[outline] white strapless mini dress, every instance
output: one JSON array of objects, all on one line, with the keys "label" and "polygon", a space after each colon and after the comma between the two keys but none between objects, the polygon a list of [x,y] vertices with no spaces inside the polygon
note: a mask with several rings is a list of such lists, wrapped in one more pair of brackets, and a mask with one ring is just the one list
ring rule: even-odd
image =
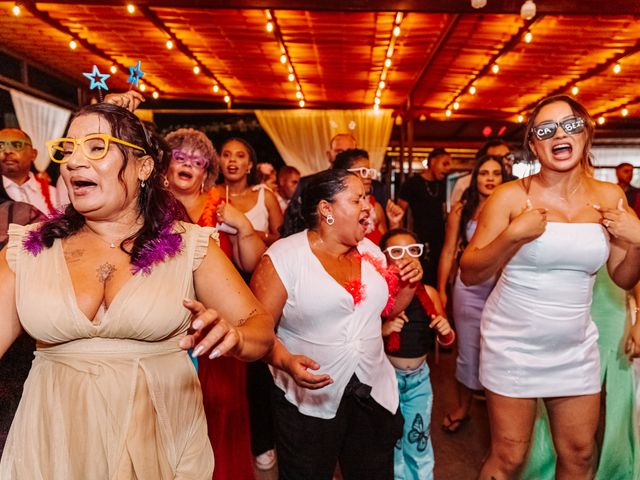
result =
[{"label": "white strapless mini dress", "polygon": [[516,398],[538,398],[592,394],[600,391],[600,366],[597,342],[598,331],[590,316],[593,286],[597,272],[607,260],[609,252],[609,236],[599,223],[558,223],[550,222],[541,236],[520,248],[505,267],[493,291],[487,300],[481,319],[480,381],[485,388],[499,394]]}]

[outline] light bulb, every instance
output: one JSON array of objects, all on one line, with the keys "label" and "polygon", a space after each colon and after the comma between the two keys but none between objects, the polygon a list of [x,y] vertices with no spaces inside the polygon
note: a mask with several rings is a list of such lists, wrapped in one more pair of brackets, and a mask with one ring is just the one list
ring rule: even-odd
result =
[{"label": "light bulb", "polygon": [[522,115],[518,115],[517,120],[518,123],[523,123],[524,121],[524,116]]},{"label": "light bulb", "polygon": [[403,12],[397,12],[395,19],[395,24],[399,25],[402,21],[403,17]]},{"label": "light bulb", "polygon": [[140,83],[139,86],[140,91],[144,92],[145,90],[146,92],[146,85],[144,83]]},{"label": "light bulb", "polygon": [[154,99],[158,99],[159,97],[159,93],[156,91],[155,90],[152,94],[152,96]]},{"label": "light bulb", "polygon": [[393,35],[396,37],[400,36],[401,30],[400,26],[395,26],[395,28],[393,30]]},{"label": "light bulb", "polygon": [[386,84],[385,83],[385,82],[381,80],[379,83],[379,89],[384,89]]},{"label": "light bulb", "polygon": [[487,0],[471,0],[471,6],[474,8],[479,9],[485,7],[487,3]]},{"label": "light bulb", "polygon": [[75,50],[77,47],[77,42],[75,40],[71,40],[69,43],[69,45],[70,49]]},{"label": "light bulb", "polygon": [[304,100],[300,100],[299,103],[299,105],[302,109],[305,105],[305,101]]},{"label": "light bulb", "polygon": [[381,74],[380,79],[384,81],[385,79],[386,81],[387,76],[387,72],[385,71],[384,70]]},{"label": "light bulb", "polygon": [[458,110],[460,107],[460,105],[458,101],[455,101],[453,104],[453,108],[454,110]]},{"label": "light bulb", "polygon": [[392,63],[390,58],[387,58],[384,63],[384,65],[387,69],[388,68],[391,66],[391,62]]},{"label": "light bulb", "polygon": [[212,89],[214,93],[218,93],[219,89],[219,87],[216,83],[216,85],[213,85]]},{"label": "light bulb", "polygon": [[527,21],[532,19],[536,15],[537,9],[535,2],[532,0],[526,0],[523,4],[521,8],[521,12],[520,13],[522,18]]},{"label": "light bulb", "polygon": [[580,90],[578,86],[574,86],[571,90],[572,95],[575,96],[579,93]]},{"label": "light bulb", "polygon": [[477,88],[473,85],[469,87],[469,91],[468,89],[470,95],[475,95],[477,91]]},{"label": "light bulb", "polygon": [[532,42],[533,38],[533,36],[531,32],[530,31],[526,33],[524,37],[524,41],[528,44]]},{"label": "light bulb", "polygon": [[116,74],[117,72],[117,67],[115,65],[111,65],[110,70],[111,74]]},{"label": "light bulb", "polygon": [[379,105],[381,102],[381,101],[379,97],[375,97],[374,99],[374,103]]},{"label": "light bulb", "polygon": [[296,94],[296,98],[300,100],[301,99],[303,98],[303,95],[301,91],[297,91]]},{"label": "light bulb", "polygon": [[373,107],[373,108],[375,111],[379,110],[379,106],[378,104],[374,104]]},{"label": "light bulb", "polygon": [[394,50],[394,48],[391,44],[388,48],[386,56],[387,58],[391,58],[393,56]]},{"label": "light bulb", "polygon": [[132,4],[128,4],[127,7],[127,11],[131,14],[133,14],[135,11],[135,6]]},{"label": "light bulb", "polygon": [[229,95],[225,95],[223,99],[225,103],[229,104],[231,100]]},{"label": "light bulb", "polygon": [[452,116],[452,111],[449,109],[448,108],[445,112],[445,116],[448,118]]},{"label": "light bulb", "polygon": [[623,117],[627,117],[629,113],[629,110],[627,108],[623,108],[621,112],[621,114]]},{"label": "light bulb", "polygon": [[618,63],[616,63],[613,68],[613,72],[616,74],[619,74],[621,70],[621,65]]},{"label": "light bulb", "polygon": [[282,54],[280,58],[280,62],[283,64],[285,64],[287,60],[287,58],[285,54]]},{"label": "light bulb", "polygon": [[193,68],[193,71],[195,75],[199,74],[201,70],[199,66],[197,65],[196,64]]},{"label": "light bulb", "polygon": [[18,4],[14,4],[14,5],[12,8],[12,12],[14,16],[19,16],[21,12],[21,9],[19,5]]},{"label": "light bulb", "polygon": [[296,86],[296,89],[297,91],[301,91],[301,87],[298,83]]},{"label": "light bulb", "polygon": [[288,76],[288,80],[291,82],[293,82],[295,79],[295,75],[292,73],[291,72]]},{"label": "light bulb", "polygon": [[427,118],[425,114],[421,114],[419,118],[420,121],[422,122],[426,121]]},{"label": "light bulb", "polygon": [[597,120],[597,122],[599,125],[603,125],[605,122],[605,118],[604,116],[600,116]]},{"label": "light bulb", "polygon": [[496,64],[494,64],[491,69],[494,74],[496,74],[498,73],[500,69],[498,65]]},{"label": "light bulb", "polygon": [[274,30],[274,26],[272,22],[268,21],[266,25],[266,29],[268,32],[272,32]]},{"label": "light bulb", "polygon": [[172,40],[167,40],[166,44],[166,48],[170,50],[172,49],[174,45]]},{"label": "light bulb", "polygon": [[381,89],[377,89],[376,94],[375,96],[378,97],[382,96],[381,95]]}]

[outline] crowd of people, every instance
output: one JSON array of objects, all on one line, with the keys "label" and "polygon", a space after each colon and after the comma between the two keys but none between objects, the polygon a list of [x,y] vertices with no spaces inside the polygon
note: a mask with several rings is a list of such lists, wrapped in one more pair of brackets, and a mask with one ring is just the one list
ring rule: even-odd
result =
[{"label": "crowd of people", "polygon": [[[449,199],[445,182],[453,160],[444,148],[431,151],[427,168],[406,180],[394,201],[353,134],[338,134],[330,140],[327,170],[303,178],[295,167],[259,163],[255,150],[244,138],[227,138],[218,151],[204,132],[183,127],[160,138],[132,113],[144,98],[128,91],[77,111],[63,137],[34,147],[28,134],[18,129],[0,129],[0,245],[0,377],[2,398],[0,479],[172,478],[252,480],[258,470],[277,468],[281,479],[431,479],[436,461],[430,436],[433,394],[427,357],[436,344],[456,351],[456,398],[436,425],[450,435],[466,427],[474,396],[485,398],[491,430],[491,446],[479,475],[479,479],[636,479],[640,473],[640,450],[635,426],[634,382],[630,359],[640,355],[640,321],[631,327],[627,296],[640,291],[640,227],[638,190],[631,186],[633,165],[621,164],[616,171],[620,185],[595,180],[590,162],[594,123],[585,108],[572,97],[555,96],[538,103],[528,120],[523,143],[530,161],[540,162],[540,172],[521,179],[513,175],[510,145],[493,139],[479,149],[471,172],[458,180]],[[45,148],[62,175],[56,188],[32,168],[38,148]]]}]

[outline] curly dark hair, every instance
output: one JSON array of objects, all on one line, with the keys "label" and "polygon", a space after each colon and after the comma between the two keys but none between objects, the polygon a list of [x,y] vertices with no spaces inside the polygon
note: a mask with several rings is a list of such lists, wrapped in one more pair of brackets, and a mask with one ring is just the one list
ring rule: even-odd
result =
[{"label": "curly dark hair", "polygon": [[[120,248],[131,257],[131,263],[135,263],[139,258],[141,251],[145,244],[157,238],[162,230],[177,219],[185,218],[184,209],[168,190],[163,185],[163,181],[159,168],[154,168],[145,183],[145,188],[138,187],[137,205],[139,215],[143,220],[143,224],[139,231],[122,241]],[[75,114],[70,123],[78,117],[94,114],[99,116],[109,124],[113,136],[143,148],[157,166],[167,164],[170,155],[164,142],[147,130],[135,115],[122,107],[105,103],[99,103],[84,107]],[[53,216],[42,225],[41,232],[44,246],[49,249],[57,238],[66,238],[78,232],[87,223],[85,218],[70,203],[61,215]],[[143,152],[119,144],[113,143],[120,151],[123,159],[123,164],[118,174],[120,182],[127,191],[124,181],[124,172],[130,160],[144,156]],[[126,250],[124,244],[130,241],[134,242],[130,251]]]}]

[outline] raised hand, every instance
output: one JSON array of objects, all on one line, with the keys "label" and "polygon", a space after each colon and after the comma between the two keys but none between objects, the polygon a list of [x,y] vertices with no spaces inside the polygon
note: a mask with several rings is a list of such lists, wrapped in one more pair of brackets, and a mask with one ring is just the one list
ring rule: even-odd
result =
[{"label": "raised hand", "polygon": [[386,215],[391,229],[400,227],[400,225],[405,213],[404,209],[389,199],[386,205],[385,210]]},{"label": "raised hand", "polygon": [[529,242],[537,238],[543,234],[546,228],[547,220],[547,209],[543,208],[533,208],[528,198],[526,206],[523,210],[509,225],[508,230],[509,234],[517,241]]},{"label": "raised hand", "polygon": [[603,208],[599,206],[594,206],[602,215],[601,222],[610,234],[616,238],[623,240],[640,247],[640,221],[633,211],[628,210],[624,206],[624,202],[621,197],[618,202],[617,208]]},{"label": "raised hand", "polygon": [[128,91],[123,93],[110,93],[105,96],[104,103],[110,103],[124,108],[132,112],[136,110],[141,103],[145,101],[145,99],[140,93],[133,90]]}]

